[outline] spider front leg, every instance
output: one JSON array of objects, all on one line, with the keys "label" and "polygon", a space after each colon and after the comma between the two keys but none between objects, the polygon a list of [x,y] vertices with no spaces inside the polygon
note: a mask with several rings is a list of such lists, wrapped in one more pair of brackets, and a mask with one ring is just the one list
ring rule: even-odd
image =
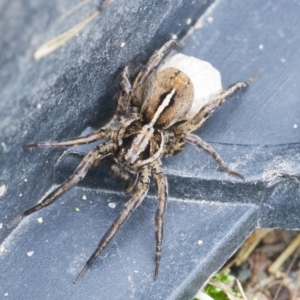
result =
[{"label": "spider front leg", "polygon": [[94,261],[108,244],[123,224],[129,217],[131,214],[139,205],[144,199],[148,192],[150,179],[149,178],[151,173],[151,169],[146,166],[141,170],[140,177],[139,182],[138,182],[136,190],[134,194],[128,202],[126,203],[121,212],[114,222],[110,227],[103,237],[99,243],[97,248],[78,275],[75,280],[75,282],[79,280],[84,274],[88,269]]},{"label": "spider front leg", "polygon": [[118,100],[116,112],[117,116],[123,116],[127,113],[129,106],[130,98],[130,94],[132,89],[131,84],[128,77],[129,76],[128,68],[127,65],[121,73],[122,79],[120,83],[122,90],[118,98]]},{"label": "spider front leg", "polygon": [[165,211],[167,202],[168,190],[168,185],[166,176],[163,173],[161,168],[160,167],[161,163],[159,162],[160,163],[153,167],[154,177],[156,184],[158,192],[158,205],[155,218],[155,225],[156,247],[155,270],[154,276],[157,277],[159,269],[161,257],[161,253],[163,233],[163,218]]},{"label": "spider front leg", "polygon": [[114,139],[117,133],[116,130],[115,130],[108,128],[102,128],[90,134],[83,137],[80,137],[74,138],[59,142],[54,141],[52,142],[48,142],[36,143],[28,144],[27,143],[26,148],[45,147],[67,147],[86,144],[92,143],[98,140],[103,139]]},{"label": "spider front leg", "polygon": [[9,226],[13,226],[25,217],[53,203],[64,193],[79,182],[79,181],[83,179],[90,167],[98,163],[103,159],[111,154],[101,150],[101,146],[94,148],[90,151],[86,155],[78,166],[75,171],[67,180],[48,195],[39,203],[31,208],[27,210],[10,222]]},{"label": "spider front leg", "polygon": [[159,65],[165,54],[169,51],[172,46],[177,44],[178,43],[174,40],[169,40],[159,49],[155,51],[156,52],[152,55],[147,63],[141,70],[138,74],[133,84],[133,89],[134,93],[132,99],[132,106],[139,107],[141,107],[142,96],[143,92],[143,88],[144,84],[149,76],[155,68]]}]

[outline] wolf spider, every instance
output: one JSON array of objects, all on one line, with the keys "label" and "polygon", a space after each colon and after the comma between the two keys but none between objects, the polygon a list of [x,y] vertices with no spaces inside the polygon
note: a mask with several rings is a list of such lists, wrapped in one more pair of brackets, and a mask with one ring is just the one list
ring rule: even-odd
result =
[{"label": "wolf spider", "polygon": [[88,135],[59,142],[53,142],[35,143],[27,145],[28,148],[43,147],[67,147],[91,143],[103,139],[107,139],[104,143],[97,146],[87,153],[73,174],[69,178],[32,208],[28,209],[12,221],[11,225],[15,224],[25,217],[51,204],[84,177],[91,166],[97,165],[104,160],[110,159],[112,163],[111,169],[127,182],[126,193],[134,191],[132,196],[101,240],[98,246],[76,278],[75,282],[83,275],[112,239],[120,227],[140,204],[148,193],[150,179],[153,175],[158,191],[158,205],[155,218],[156,252],[154,277],[157,277],[160,263],[163,232],[163,218],[166,207],[168,191],[167,180],[161,169],[161,157],[172,155],[182,150],[186,142],[193,144],[212,156],[225,171],[240,178],[244,177],[229,168],[216,151],[212,148],[199,137],[191,133],[202,125],[212,112],[239,89],[248,86],[251,81],[237,83],[222,92],[220,73],[206,62],[180,54],[176,54],[161,65],[160,64],[164,56],[175,42],[171,39],[152,55],[148,62],[140,71],[131,86],[128,76],[128,66],[122,71],[121,90],[117,104],[116,114],[107,125]]}]

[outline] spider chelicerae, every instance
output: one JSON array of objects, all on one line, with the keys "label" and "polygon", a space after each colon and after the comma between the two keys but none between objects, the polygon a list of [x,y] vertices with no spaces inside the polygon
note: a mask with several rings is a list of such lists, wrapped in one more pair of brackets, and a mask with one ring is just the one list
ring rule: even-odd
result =
[{"label": "spider chelicerae", "polygon": [[161,63],[164,56],[176,42],[171,39],[152,55],[148,62],[137,75],[132,85],[129,80],[127,66],[122,73],[121,90],[117,104],[116,114],[107,125],[88,135],[59,142],[49,142],[28,144],[27,148],[44,147],[67,147],[91,143],[103,139],[107,140],[89,151],[84,157],[72,175],[64,182],[33,207],[24,212],[12,221],[10,225],[14,225],[25,217],[51,204],[65,192],[78,183],[86,174],[91,166],[97,165],[104,160],[111,160],[111,170],[128,182],[124,192],[132,193],[132,197],[124,206],[121,212],[101,240],[98,246],[76,278],[76,282],[83,275],[112,239],[120,227],[143,200],[148,192],[150,179],[152,175],[157,187],[158,197],[158,205],[155,218],[156,251],[155,266],[155,277],[157,277],[160,263],[163,233],[163,218],[166,207],[168,191],[167,179],[161,168],[161,157],[170,156],[182,151],[186,142],[193,144],[212,156],[225,171],[243,179],[242,175],[230,169],[215,150],[206,143],[199,137],[191,133],[199,127],[225,99],[233,95],[238,89],[247,87],[253,79],[237,83],[222,92],[220,73],[208,63],[193,57],[177,54]]}]

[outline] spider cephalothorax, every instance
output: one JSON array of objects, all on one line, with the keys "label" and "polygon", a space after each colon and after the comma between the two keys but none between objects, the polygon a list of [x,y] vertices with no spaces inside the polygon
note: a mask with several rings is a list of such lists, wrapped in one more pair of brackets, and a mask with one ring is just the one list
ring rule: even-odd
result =
[{"label": "spider cephalothorax", "polygon": [[199,128],[211,113],[229,97],[239,89],[247,86],[252,81],[237,83],[222,92],[220,73],[208,63],[195,58],[177,54],[161,63],[163,56],[175,42],[171,40],[153,54],[149,61],[138,74],[132,86],[128,78],[128,71],[127,66],[123,71],[121,84],[122,90],[119,96],[116,114],[108,125],[86,136],[59,142],[36,143],[28,145],[29,148],[38,147],[64,147],[90,143],[103,139],[107,139],[105,143],[99,145],[88,152],[71,177],[44,198],[35,206],[29,209],[12,221],[12,225],[34,212],[54,202],[62,194],[80,181],[92,165],[97,165],[103,160],[111,159],[111,169],[128,182],[125,192],[133,192],[131,199],[126,203],[122,211],[101,240],[97,248],[75,280],[80,278],[113,237],[119,228],[142,201],[148,192],[150,177],[153,176],[158,190],[158,206],[155,219],[156,247],[155,276],[158,275],[161,253],[163,225],[163,216],[165,211],[168,191],[166,178],[161,169],[161,157],[172,155],[183,149],[185,142],[190,142],[214,157],[221,167],[230,174],[243,178],[243,176],[229,168],[215,150],[191,132]]}]

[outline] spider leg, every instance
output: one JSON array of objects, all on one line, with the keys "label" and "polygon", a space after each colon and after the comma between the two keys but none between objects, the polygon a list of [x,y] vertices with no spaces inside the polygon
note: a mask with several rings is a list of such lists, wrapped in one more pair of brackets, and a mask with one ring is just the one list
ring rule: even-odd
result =
[{"label": "spider leg", "polygon": [[165,148],[164,153],[167,156],[172,156],[177,154],[183,150],[185,145],[185,136],[183,135],[179,135]]},{"label": "spider leg", "polygon": [[59,142],[54,141],[50,142],[34,143],[26,145],[26,148],[45,147],[66,147],[80,145],[92,143],[96,141],[104,138],[108,139],[112,139],[116,135],[116,131],[112,129],[106,128],[102,128],[90,134],[83,137],[74,138]]},{"label": "spider leg", "polygon": [[136,186],[138,182],[140,175],[139,177],[139,173],[135,173],[133,176],[133,178],[126,184],[125,189],[125,193],[128,194],[132,192],[132,191]]},{"label": "spider leg", "polygon": [[128,172],[123,168],[117,164],[112,164],[110,167],[113,172],[127,182],[126,184],[125,191],[126,194],[129,194],[133,189],[136,185],[139,178],[139,177],[138,173],[132,174]]},{"label": "spider leg", "polygon": [[226,99],[230,97],[240,89],[245,88],[254,80],[251,78],[246,82],[239,82],[228,88],[218,95],[216,95],[214,99],[207,104],[203,106],[197,114],[190,120],[175,128],[175,131],[176,135],[181,133],[190,132],[191,132],[199,128],[209,116],[213,113],[215,109],[225,102]]},{"label": "spider leg", "polygon": [[87,262],[83,268],[77,276],[75,282],[79,280],[85,273],[94,261],[108,244],[123,224],[128,218],[131,214],[139,205],[143,200],[148,192],[150,179],[149,181],[150,172],[149,168],[145,167],[141,172],[141,176],[137,186],[137,188],[134,194],[128,202],[126,203],[121,212],[114,222],[110,227],[103,237],[99,243],[97,248]]},{"label": "spider leg", "polygon": [[53,203],[57,200],[59,196],[60,196],[68,190],[73,186],[77,184],[81,179],[83,179],[90,167],[110,154],[111,153],[105,154],[101,154],[98,146],[90,151],[83,159],[76,169],[74,173],[63,183],[48,195],[39,203],[31,208],[27,210],[10,222],[9,226],[13,226],[25,217]]},{"label": "spider leg", "polygon": [[127,65],[121,73],[122,79],[120,83],[122,89],[120,95],[119,94],[116,112],[117,116],[124,116],[127,112],[129,106],[130,94],[132,89],[131,84],[128,77],[128,69]]},{"label": "spider leg", "polygon": [[195,145],[199,148],[205,151],[206,153],[211,155],[225,171],[232,175],[236,176],[242,179],[244,179],[243,175],[239,174],[239,173],[232,170],[228,167],[224,161],[216,151],[209,145],[205,142],[199,137],[193,134],[188,134],[185,136],[185,140]]},{"label": "spider leg", "polygon": [[156,247],[155,270],[154,276],[157,277],[159,269],[161,257],[161,253],[163,233],[163,218],[165,211],[167,202],[168,190],[168,185],[166,176],[163,173],[158,164],[154,169],[154,177],[156,184],[158,192],[158,205],[155,218],[155,223]]},{"label": "spider leg", "polygon": [[142,86],[143,86],[151,72],[158,66],[165,54],[169,51],[172,46],[177,44],[178,43],[174,40],[169,40],[159,49],[155,51],[153,55],[150,58],[146,65],[144,65],[140,72],[138,74],[134,82],[133,87],[133,91],[136,91],[135,92],[132,99],[132,106],[139,107],[141,107],[141,98],[143,90]]}]

